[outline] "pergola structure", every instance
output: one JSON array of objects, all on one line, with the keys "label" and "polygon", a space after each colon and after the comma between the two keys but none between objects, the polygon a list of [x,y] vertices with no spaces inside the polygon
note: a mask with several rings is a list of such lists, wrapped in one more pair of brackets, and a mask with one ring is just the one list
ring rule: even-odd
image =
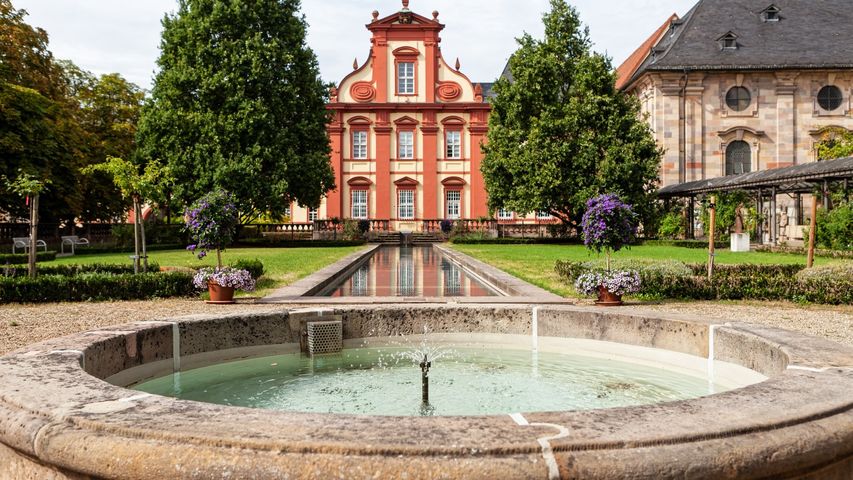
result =
[{"label": "pergola structure", "polygon": [[[850,183],[853,178],[853,157],[827,161],[822,161],[781,168],[753,172],[667,186],[659,190],[658,194],[661,199],[688,198],[688,217],[687,234],[688,238],[695,238],[694,223],[695,214],[694,204],[697,197],[714,193],[733,191],[745,191],[751,193],[755,199],[758,212],[762,212],[767,199],[772,219],[769,225],[770,242],[775,244],[778,239],[779,227],[778,220],[775,214],[778,194],[787,194],[794,197],[798,205],[797,211],[801,212],[800,199],[802,194],[812,194],[818,191],[823,193],[824,209],[830,209],[828,193],[833,183],[841,183],[847,197]],[[764,233],[759,225],[759,238],[763,238]]]}]

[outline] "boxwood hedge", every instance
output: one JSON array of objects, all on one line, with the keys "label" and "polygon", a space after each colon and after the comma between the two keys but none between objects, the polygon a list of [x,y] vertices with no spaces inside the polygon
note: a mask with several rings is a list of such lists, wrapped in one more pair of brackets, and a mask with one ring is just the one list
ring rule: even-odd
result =
[{"label": "boxwood hedge", "polygon": [[192,274],[184,272],[129,274],[83,273],[75,275],[41,275],[34,279],[26,277],[0,277],[0,303],[33,303],[122,300],[142,300],[155,298],[188,297],[195,295],[192,283]]},{"label": "boxwood hedge", "polygon": [[[704,265],[687,265],[693,273],[689,275],[674,273],[669,269],[633,267],[640,272],[642,283],[640,295],[644,297],[701,300],[784,300],[807,303],[828,304],[853,304],[853,278],[847,275],[815,276],[797,275],[804,267],[795,265],[718,265],[714,277],[708,280]],[[558,261],[554,270],[568,283],[573,284],[578,275],[591,268],[581,262],[568,262]]]}]

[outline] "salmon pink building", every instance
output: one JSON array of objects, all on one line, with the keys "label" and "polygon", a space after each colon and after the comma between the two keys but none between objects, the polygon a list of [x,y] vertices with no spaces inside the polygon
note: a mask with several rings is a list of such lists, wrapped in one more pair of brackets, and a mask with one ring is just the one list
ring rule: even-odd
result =
[{"label": "salmon pink building", "polygon": [[367,28],[372,34],[370,51],[364,64],[354,64],[354,69],[332,92],[328,109],[334,114],[328,128],[332,149],[331,161],[335,172],[337,189],[328,193],[323,206],[313,216],[323,219],[339,218],[389,220],[391,229],[401,231],[419,231],[442,219],[473,219],[489,216],[485,187],[480,171],[482,156],[481,145],[485,140],[490,107],[484,96],[483,85],[473,83],[461,72],[458,59],[451,66],[442,54],[440,33],[445,27],[440,23],[438,11],[428,18],[408,10],[409,0],[403,0],[403,9],[382,19],[376,11]]}]

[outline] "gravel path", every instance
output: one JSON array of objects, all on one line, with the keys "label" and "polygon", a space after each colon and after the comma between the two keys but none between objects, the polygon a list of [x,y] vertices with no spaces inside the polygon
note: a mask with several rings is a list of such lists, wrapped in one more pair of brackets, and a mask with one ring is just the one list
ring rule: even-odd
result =
[{"label": "gravel path", "polygon": [[[185,315],[244,311],[261,312],[278,310],[289,306],[242,303],[232,307],[212,306],[197,300],[182,300],[26,305],[12,305],[0,306],[0,355],[15,349],[50,338],[112,325]],[[827,338],[853,347],[853,306],[832,307],[818,306],[804,306],[781,302],[694,302],[690,303],[669,303],[642,305],[641,309],[715,318],[725,321],[737,321],[766,324]]]}]

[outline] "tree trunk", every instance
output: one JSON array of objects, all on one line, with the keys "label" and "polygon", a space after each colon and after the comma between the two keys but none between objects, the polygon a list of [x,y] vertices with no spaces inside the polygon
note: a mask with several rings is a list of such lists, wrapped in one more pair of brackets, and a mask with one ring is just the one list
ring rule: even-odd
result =
[{"label": "tree trunk", "polygon": [[141,246],[143,269],[143,273],[148,273],[148,263],[146,241],[145,231],[144,220],[142,213],[140,211],[139,216],[139,225],[141,242]]},{"label": "tree trunk", "polygon": [[30,215],[30,245],[28,261],[28,272],[30,278],[35,278],[37,274],[36,266],[37,254],[38,219],[39,195],[37,194],[32,197]]},{"label": "tree trunk", "polygon": [[217,265],[220,270],[223,268],[222,261],[221,251],[218,247],[216,250],[217,256]]},{"label": "tree trunk", "polygon": [[134,196],[133,200],[134,218],[134,273],[138,275],[140,265],[139,261],[140,257],[139,232],[139,221],[141,217],[139,213],[140,202],[138,198]]}]

